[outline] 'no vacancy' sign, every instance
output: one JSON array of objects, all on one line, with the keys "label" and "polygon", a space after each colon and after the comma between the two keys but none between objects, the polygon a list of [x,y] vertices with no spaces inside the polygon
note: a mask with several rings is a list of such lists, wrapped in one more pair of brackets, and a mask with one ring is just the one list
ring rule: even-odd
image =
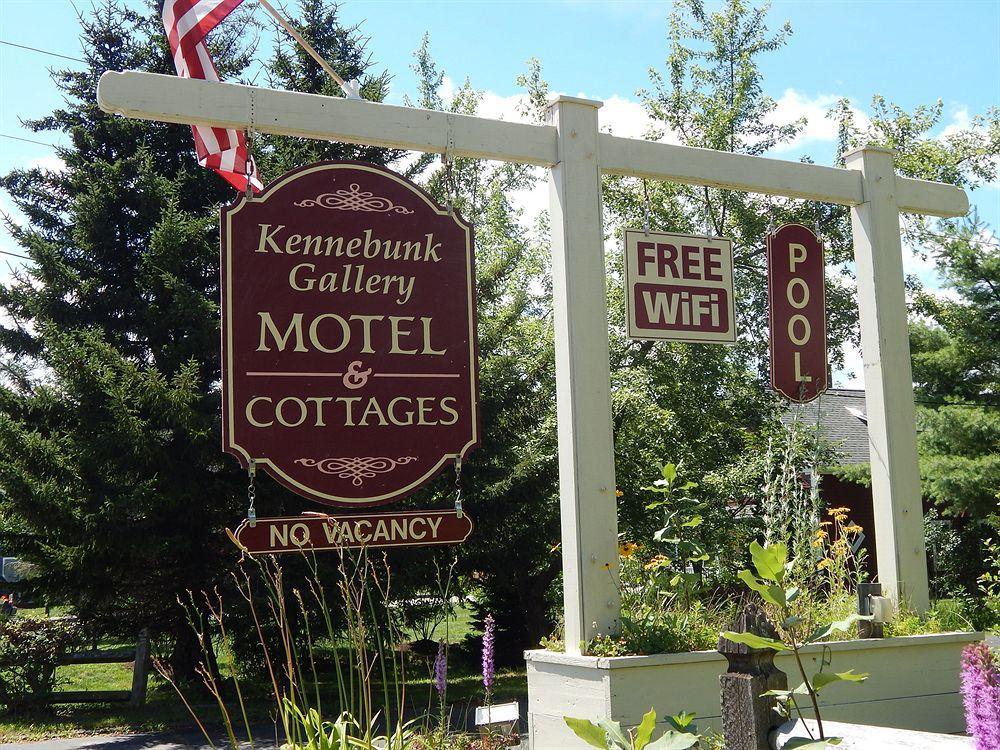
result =
[{"label": "'no vacancy' sign", "polygon": [[701,343],[736,343],[733,279],[732,241],[727,239],[626,229],[624,262],[626,290],[626,312],[629,337],[637,339],[657,339]]},{"label": "'no vacancy' sign", "polygon": [[303,496],[326,504],[359,507],[384,503],[413,491],[479,443],[475,296],[471,228],[406,179],[374,165],[330,161],[296,169],[267,186],[257,199],[240,201],[222,210],[223,448],[246,465],[253,460],[284,486]]}]

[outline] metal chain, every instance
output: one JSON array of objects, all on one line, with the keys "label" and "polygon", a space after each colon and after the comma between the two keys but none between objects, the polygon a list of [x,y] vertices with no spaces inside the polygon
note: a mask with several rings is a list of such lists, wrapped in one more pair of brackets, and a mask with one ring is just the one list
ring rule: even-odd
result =
[{"label": "metal chain", "polygon": [[774,210],[774,204],[772,196],[768,196],[768,225],[767,232],[769,235],[774,233],[775,229]]},{"label": "metal chain", "polygon": [[454,182],[453,163],[447,151],[442,157],[445,173],[445,181],[446,201],[447,209],[450,216],[454,211]]},{"label": "metal chain", "polygon": [[645,179],[642,180],[644,199],[644,232],[648,237],[650,230],[651,204],[648,191],[648,181]]},{"label": "metal chain", "polygon": [[455,509],[458,518],[462,518],[464,514],[462,500],[461,476],[462,468],[462,461],[460,456],[456,458],[455,465]]},{"label": "metal chain", "polygon": [[445,171],[445,186],[447,201],[447,207],[449,215],[453,214],[454,210],[454,197],[456,192],[455,187],[453,167],[454,134],[453,131],[453,117],[450,113],[447,119],[448,127],[446,147],[442,155],[442,160]]},{"label": "metal chain", "polygon": [[256,170],[255,163],[253,159],[253,151],[255,132],[255,108],[252,88],[249,99],[249,125],[245,132],[246,152],[245,175],[246,179],[245,196],[248,201],[253,200],[254,196],[251,179]]},{"label": "metal chain", "polygon": [[254,527],[256,524],[255,499],[256,495],[255,482],[256,469],[255,460],[251,459],[248,465],[248,471],[249,483],[247,489],[248,502],[247,519],[250,527]]},{"label": "metal chain", "polygon": [[820,213],[821,209],[820,204],[816,203],[816,208],[814,220],[814,228],[816,237],[822,244],[822,240],[820,226]]}]

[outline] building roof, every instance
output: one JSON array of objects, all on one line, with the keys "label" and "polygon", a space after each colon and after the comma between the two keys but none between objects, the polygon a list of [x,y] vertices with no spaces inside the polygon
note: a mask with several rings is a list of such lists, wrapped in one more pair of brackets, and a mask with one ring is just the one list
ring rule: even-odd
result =
[{"label": "building roof", "polygon": [[802,423],[813,425],[819,423],[821,437],[830,442],[840,455],[839,465],[869,464],[869,446],[865,394],[863,390],[849,389],[829,389],[816,399],[806,404],[787,404],[782,419],[783,424],[797,417]]}]

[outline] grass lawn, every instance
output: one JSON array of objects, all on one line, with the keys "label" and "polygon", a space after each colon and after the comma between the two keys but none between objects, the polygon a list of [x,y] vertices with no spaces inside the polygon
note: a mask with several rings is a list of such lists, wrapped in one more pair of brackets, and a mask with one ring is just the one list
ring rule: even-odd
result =
[{"label": "grass lawn", "polygon": [[[79,735],[161,731],[173,729],[197,730],[197,725],[172,688],[154,673],[149,678],[147,704],[137,709],[124,704],[78,704],[56,705],[38,714],[22,717],[0,714],[0,742],[21,742]],[[59,667],[57,690],[130,690],[132,678],[132,664],[90,664]],[[482,702],[482,686],[477,654],[459,648],[450,660],[447,699],[457,715]],[[417,716],[434,704],[431,658],[412,655],[408,658],[407,703]],[[250,721],[256,727],[273,722],[269,682],[240,683],[248,703]],[[525,670],[498,670],[494,691],[494,701],[501,702],[518,699],[527,693]],[[218,707],[207,695],[193,689],[186,693],[201,721],[211,728],[221,727]],[[448,641],[458,645],[468,636],[478,634],[472,623],[472,613],[460,607],[448,627]],[[337,687],[334,675],[320,675],[320,694],[336,701]],[[20,610],[18,616],[45,616],[44,610]],[[443,624],[432,633],[431,640],[446,638]],[[230,711],[239,712],[235,697],[229,705]],[[228,660],[220,652],[220,664]]]},{"label": "grass lawn", "polygon": [[[0,742],[16,742],[82,735],[161,731],[171,729],[195,730],[196,724],[170,686],[155,676],[151,676],[147,704],[134,709],[125,704],[80,704],[58,705],[42,713],[26,717],[17,717],[0,714]],[[85,665],[62,668],[60,690],[109,690],[128,689],[131,683],[131,665]],[[448,703],[479,705],[482,699],[481,677],[477,672],[455,670],[448,678]],[[526,675],[522,669],[498,672],[494,689],[495,701],[500,702],[516,699],[527,694]],[[407,702],[419,714],[432,702],[432,680],[428,674],[410,676],[407,681]],[[264,697],[268,687],[263,683],[241,686],[254,697],[248,700],[250,719],[255,726],[271,722],[271,704]],[[221,727],[217,705],[193,694],[191,700],[200,719],[209,727]],[[321,683],[321,695],[336,696],[336,683],[332,681]],[[238,711],[235,699],[230,704],[230,710]]]}]

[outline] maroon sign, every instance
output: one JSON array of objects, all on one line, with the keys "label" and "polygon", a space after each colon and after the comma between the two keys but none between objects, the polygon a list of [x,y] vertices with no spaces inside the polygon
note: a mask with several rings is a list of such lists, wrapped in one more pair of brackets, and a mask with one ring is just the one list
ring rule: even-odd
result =
[{"label": "maroon sign", "polygon": [[827,388],[827,357],[824,253],[822,244],[810,228],[796,224],[787,224],[767,236],[768,285],[770,304],[770,358],[772,387],[790,401],[804,403],[814,399]]},{"label": "maroon sign", "polygon": [[320,514],[285,518],[259,518],[252,527],[248,521],[243,522],[232,536],[239,547],[251,554],[275,554],[288,552],[315,551],[370,547],[421,546],[455,544],[464,542],[472,532],[473,523],[467,514],[458,515],[457,510],[445,511],[420,511],[377,514],[328,516]]},{"label": "maroon sign", "polygon": [[223,447],[245,466],[254,461],[288,489],[322,503],[357,507],[381,504],[411,492],[479,444],[479,427],[474,272],[471,228],[414,184],[381,167],[351,162],[322,162],[294,170],[267,186],[257,199],[242,198],[222,211]]}]

